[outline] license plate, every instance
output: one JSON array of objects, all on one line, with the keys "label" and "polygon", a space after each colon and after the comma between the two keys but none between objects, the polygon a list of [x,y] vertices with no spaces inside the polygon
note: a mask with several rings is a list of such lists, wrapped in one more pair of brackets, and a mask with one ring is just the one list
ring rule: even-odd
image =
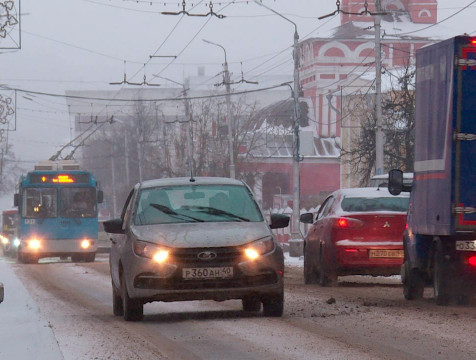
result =
[{"label": "license plate", "polygon": [[380,249],[376,250],[369,250],[369,258],[403,258],[404,254],[403,250],[393,250],[383,249]]},{"label": "license plate", "polygon": [[472,240],[474,241],[456,241],[456,250],[461,251],[476,251],[476,240]]},{"label": "license plate", "polygon": [[208,279],[225,278],[229,278],[233,277],[233,267],[203,267],[199,268],[182,268],[182,275],[184,279]]}]

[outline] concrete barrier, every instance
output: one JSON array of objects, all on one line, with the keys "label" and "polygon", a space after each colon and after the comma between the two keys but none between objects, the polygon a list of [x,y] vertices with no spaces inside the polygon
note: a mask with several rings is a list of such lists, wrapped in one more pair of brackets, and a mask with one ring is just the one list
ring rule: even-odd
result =
[{"label": "concrete barrier", "polygon": [[288,241],[289,247],[289,256],[292,257],[298,257],[303,256],[304,239],[291,239]]}]

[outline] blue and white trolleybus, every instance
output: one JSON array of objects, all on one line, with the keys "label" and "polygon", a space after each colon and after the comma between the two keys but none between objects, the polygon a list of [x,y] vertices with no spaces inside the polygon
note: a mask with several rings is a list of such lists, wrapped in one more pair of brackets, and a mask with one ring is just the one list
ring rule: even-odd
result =
[{"label": "blue and white trolleybus", "polygon": [[97,181],[91,173],[80,169],[78,164],[70,161],[49,161],[35,166],[35,170],[27,173],[21,177],[19,185],[19,192],[15,194],[14,203],[18,207],[20,244],[18,250],[18,261],[25,263],[36,263],[40,258],[49,257],[71,257],[72,261],[77,262],[81,261],[90,262],[94,261],[97,249],[98,233],[98,203],[102,202],[103,194],[98,188]]}]

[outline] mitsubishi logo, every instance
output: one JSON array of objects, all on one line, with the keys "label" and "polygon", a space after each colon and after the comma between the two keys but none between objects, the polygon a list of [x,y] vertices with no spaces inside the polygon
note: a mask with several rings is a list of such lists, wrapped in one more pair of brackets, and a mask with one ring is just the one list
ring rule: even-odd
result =
[{"label": "mitsubishi logo", "polygon": [[216,258],[217,256],[218,255],[214,252],[210,251],[205,251],[198,253],[197,257],[201,260],[212,260]]},{"label": "mitsubishi logo", "polygon": [[386,221],[383,227],[385,228],[389,228],[390,226],[389,222],[387,221]]}]

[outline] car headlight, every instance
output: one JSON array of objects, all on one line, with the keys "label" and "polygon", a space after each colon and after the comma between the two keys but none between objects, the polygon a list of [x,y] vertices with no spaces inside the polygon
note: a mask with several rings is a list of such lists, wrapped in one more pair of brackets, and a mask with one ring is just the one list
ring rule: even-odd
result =
[{"label": "car headlight", "polygon": [[136,240],[134,243],[134,251],[136,255],[147,258],[151,259],[158,263],[164,263],[167,259],[169,254],[169,250],[162,246],[142,241]]},{"label": "car headlight", "polygon": [[20,239],[16,238],[13,240],[13,243],[14,247],[18,248],[21,242]]},{"label": "car headlight", "polygon": [[275,246],[273,238],[270,236],[253,242],[247,245],[246,246],[244,251],[246,256],[251,260],[252,260],[256,259],[262,255],[270,252],[273,251]]}]

